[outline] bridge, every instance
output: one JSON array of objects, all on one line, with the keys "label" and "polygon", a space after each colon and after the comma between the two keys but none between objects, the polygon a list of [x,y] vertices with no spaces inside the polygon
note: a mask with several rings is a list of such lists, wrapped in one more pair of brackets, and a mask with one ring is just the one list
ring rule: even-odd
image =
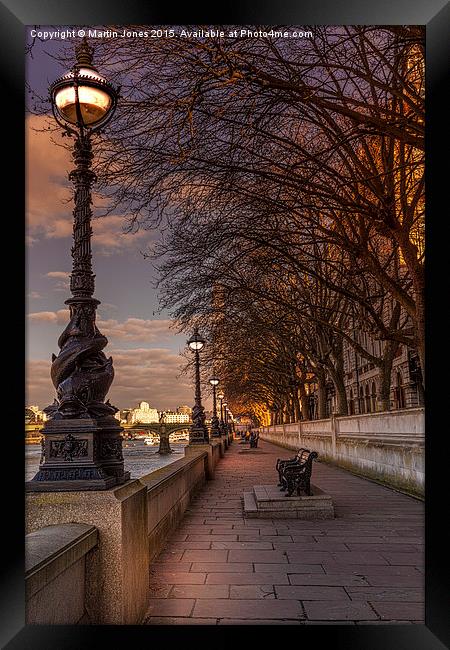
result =
[{"label": "bridge", "polygon": [[160,441],[159,448],[157,453],[162,454],[169,454],[173,451],[170,447],[170,443],[169,438],[171,434],[177,431],[184,431],[189,432],[189,423],[166,423],[162,421],[158,423],[148,423],[142,424],[136,423],[132,425],[123,425],[123,428],[128,431],[132,430],[141,431],[143,430],[154,433],[159,437]]}]

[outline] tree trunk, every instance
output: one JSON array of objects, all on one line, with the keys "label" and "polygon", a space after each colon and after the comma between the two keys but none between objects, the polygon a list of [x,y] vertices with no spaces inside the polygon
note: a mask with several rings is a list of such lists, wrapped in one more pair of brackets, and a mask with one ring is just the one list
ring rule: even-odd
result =
[{"label": "tree trunk", "polygon": [[425,305],[423,288],[419,286],[416,295],[416,329],[417,349],[422,373],[422,384],[424,390],[425,388]]},{"label": "tree trunk", "polygon": [[308,396],[307,397],[305,385],[302,382],[299,387],[301,406],[303,418],[305,420],[310,420],[311,418]]},{"label": "tree trunk", "polygon": [[342,416],[348,414],[348,405],[345,386],[344,380],[342,374],[334,370],[330,371],[336,391],[337,401],[337,414]]},{"label": "tree trunk", "polygon": [[318,385],[318,419],[326,419],[326,387],[325,372],[324,371],[317,373]]},{"label": "tree trunk", "polygon": [[379,396],[380,406],[382,411],[389,411],[391,406],[390,401],[391,377],[393,361],[399,345],[397,342],[388,340],[385,344],[382,363],[380,367],[380,392]]},{"label": "tree trunk", "polygon": [[[301,411],[303,411],[303,417],[305,417],[304,412],[303,398],[302,400],[301,398],[301,404],[300,401],[298,391],[296,390],[294,395],[294,399],[295,415],[294,422],[298,422],[300,420],[301,416]],[[301,395],[301,387],[300,389],[300,397]]]},{"label": "tree trunk", "polygon": [[333,366],[330,362],[329,369],[335,388],[337,399],[337,415],[348,415],[348,406],[344,378],[343,342],[341,338],[336,343],[333,349],[333,355],[335,362]]}]

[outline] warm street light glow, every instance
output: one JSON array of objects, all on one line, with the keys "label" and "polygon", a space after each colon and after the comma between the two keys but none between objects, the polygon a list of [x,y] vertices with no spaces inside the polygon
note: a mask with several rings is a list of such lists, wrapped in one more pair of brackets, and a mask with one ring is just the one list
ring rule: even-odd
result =
[{"label": "warm street light glow", "polygon": [[198,332],[197,328],[194,333],[190,339],[187,342],[190,349],[194,351],[198,351],[202,349],[205,345],[205,341]]},{"label": "warm street light glow", "polygon": [[[78,102],[83,124],[87,126],[95,124],[103,119],[112,105],[112,98],[105,92],[99,88],[82,85],[79,85],[77,89],[78,93]],[[54,100],[59,113],[64,119],[72,124],[77,124],[78,122],[76,89],[74,85],[60,88],[56,90]]]},{"label": "warm street light glow", "polygon": [[223,392],[221,392],[223,391],[219,392],[217,396],[219,398],[217,399],[223,400],[224,398],[225,397]]},{"label": "warm street light glow", "polygon": [[[219,380],[216,376],[213,377],[209,379],[209,383],[213,386],[217,386],[219,384]],[[220,400],[220,396],[219,394],[219,398]]]},{"label": "warm street light glow", "polygon": [[60,118],[63,122],[83,128],[91,129],[106,124],[114,110],[117,98],[117,91],[95,68],[92,64],[92,50],[85,40],[77,48],[77,62],[72,69],[53,83],[50,89],[52,104],[56,118]]}]

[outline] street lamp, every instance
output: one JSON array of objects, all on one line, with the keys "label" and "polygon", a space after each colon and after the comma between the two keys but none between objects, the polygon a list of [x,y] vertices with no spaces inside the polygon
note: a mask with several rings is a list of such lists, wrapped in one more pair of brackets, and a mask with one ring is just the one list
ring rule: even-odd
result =
[{"label": "street lamp", "polygon": [[93,160],[91,137],[109,122],[116,107],[118,92],[92,65],[92,49],[85,38],[76,48],[76,63],[71,70],[53,83],[50,88],[50,96],[54,117],[67,134],[74,138],[73,156],[76,167],[68,175],[74,186],[72,269],[70,280],[71,298],[65,301],[70,310],[70,321],[58,340],[60,351],[57,356],[52,355],[51,378],[58,396],[52,405],[44,409],[48,417],[42,432],[44,436],[43,455],[38,472],[26,488],[33,491],[102,490],[129,480],[130,473],[124,471],[121,431],[124,431],[113,414],[119,410],[104,400],[114,378],[112,358],[107,358],[103,351],[107,344],[107,338],[100,333],[96,325],[96,308],[101,302],[94,298],[95,276],[92,271],[91,235],[91,187],[97,178],[90,168]]},{"label": "street lamp", "polygon": [[195,352],[195,404],[192,413],[192,419],[193,423],[190,428],[190,444],[195,443],[209,443],[209,438],[208,431],[205,422],[205,416],[204,409],[201,403],[200,376],[200,366],[199,351],[205,346],[205,340],[201,337],[196,327],[193,335],[187,342],[190,349]]},{"label": "street lamp", "polygon": [[215,376],[214,376],[209,379],[209,383],[213,386],[213,415],[211,421],[211,437],[219,437],[220,439],[221,434],[219,422],[217,415],[216,402],[216,387],[219,383],[219,379]]},{"label": "street lamp", "polygon": [[234,424],[231,410],[229,409],[227,405],[225,405],[226,413],[226,421],[227,433],[229,441],[230,442],[232,441],[233,435],[233,424]]},{"label": "street lamp", "polygon": [[226,435],[228,440],[229,440],[228,420],[228,409],[227,407],[228,403],[224,401],[223,403],[224,413],[224,435]]},{"label": "street lamp", "polygon": [[221,436],[223,436],[225,440],[225,447],[228,448],[226,436],[225,426],[223,414],[223,401],[225,397],[223,391],[220,391],[217,396],[220,402],[220,430]]}]

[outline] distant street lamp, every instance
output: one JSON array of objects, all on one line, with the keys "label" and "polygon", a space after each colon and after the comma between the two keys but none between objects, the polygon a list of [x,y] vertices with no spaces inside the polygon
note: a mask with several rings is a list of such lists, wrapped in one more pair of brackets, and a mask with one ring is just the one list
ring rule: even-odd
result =
[{"label": "distant street lamp", "polygon": [[220,391],[217,396],[219,400],[220,404],[220,432],[222,437],[224,437],[225,441],[225,447],[228,448],[227,444],[225,427],[223,409],[223,401],[225,397],[223,391]]},{"label": "distant street lamp", "polygon": [[200,366],[199,351],[205,346],[205,340],[201,337],[196,328],[192,337],[187,342],[190,349],[195,352],[195,404],[192,411],[192,419],[193,423],[190,428],[189,440],[190,444],[195,443],[209,443],[209,438],[208,431],[205,422],[205,413],[201,401],[200,376]]},{"label": "distant street lamp", "polygon": [[219,421],[217,416],[216,401],[216,387],[219,383],[219,379],[214,376],[209,379],[209,383],[213,386],[213,415],[211,421],[211,437],[220,438],[221,434]]},{"label": "distant street lamp", "polygon": [[73,156],[76,166],[68,175],[74,186],[72,269],[70,280],[71,298],[65,301],[70,311],[70,321],[58,340],[59,356],[52,355],[51,377],[57,393],[54,403],[44,410],[48,417],[42,432],[44,436],[43,457],[37,474],[27,485],[27,489],[35,491],[102,490],[126,482],[131,474],[124,471],[121,431],[123,431],[114,415],[119,410],[104,400],[115,376],[111,358],[102,353],[107,344],[107,338],[100,333],[96,325],[96,308],[101,302],[93,297],[95,276],[92,271],[91,236],[91,187],[97,178],[90,168],[93,160],[91,136],[105,127],[113,116],[119,92],[92,65],[92,49],[84,38],[76,48],[76,62],[72,69],[51,85],[50,94],[53,115],[66,134],[74,138]]},{"label": "distant street lamp", "polygon": [[223,403],[224,413],[224,435],[226,435],[228,440],[229,433],[228,422],[228,413],[227,402],[224,401]]}]

